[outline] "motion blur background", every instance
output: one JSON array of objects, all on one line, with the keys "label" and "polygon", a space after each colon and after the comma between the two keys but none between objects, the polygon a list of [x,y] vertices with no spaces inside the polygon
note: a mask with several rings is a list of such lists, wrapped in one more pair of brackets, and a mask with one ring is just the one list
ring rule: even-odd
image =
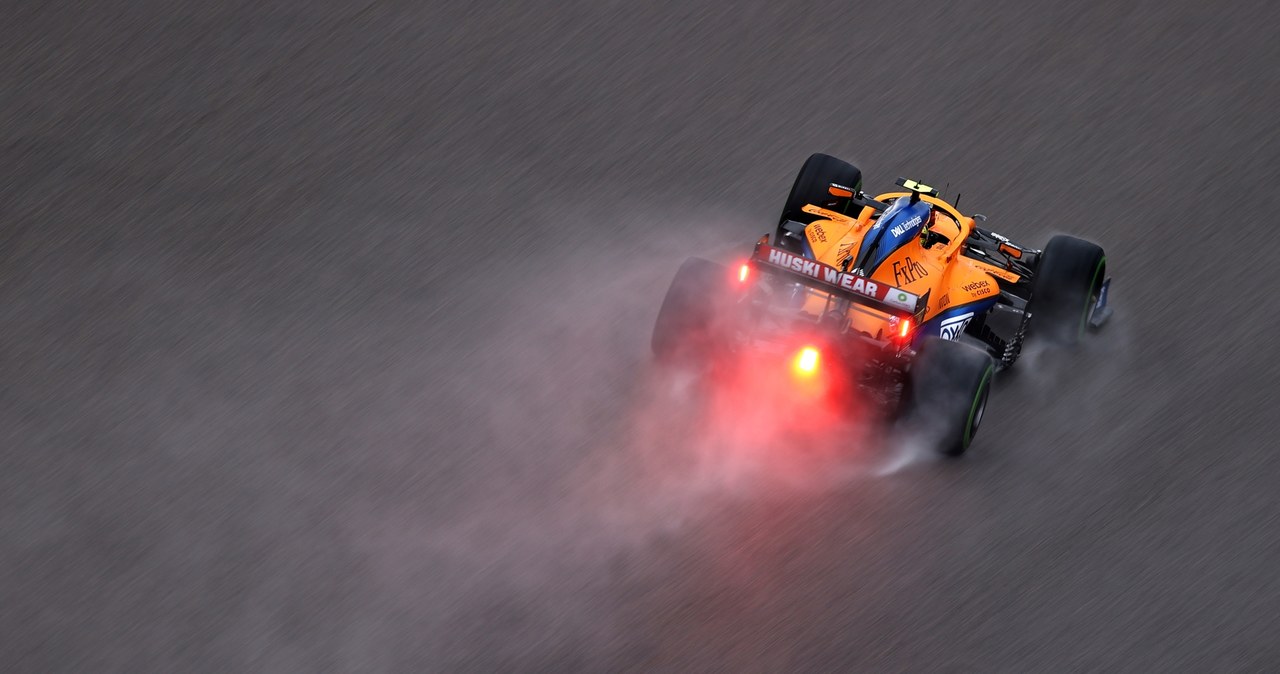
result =
[{"label": "motion blur background", "polygon": [[[4,671],[866,671],[1262,670],[1280,668],[1280,534],[1277,517],[1275,229],[1280,89],[1280,10],[1275,3],[961,1],[942,3],[584,2],[53,2],[9,5],[0,37],[0,663]],[[769,410],[698,412],[682,382],[656,378],[648,368],[648,331],[671,274],[687,254],[729,259],[772,226],[796,169],[815,150],[857,162],[873,192],[903,175],[946,186],[995,230],[1035,246],[1064,231],[1101,242],[1113,272],[1114,323],[1077,354],[1029,353],[1021,375],[1000,382],[973,452],[957,462],[864,441],[836,425],[821,441],[758,422]]]}]

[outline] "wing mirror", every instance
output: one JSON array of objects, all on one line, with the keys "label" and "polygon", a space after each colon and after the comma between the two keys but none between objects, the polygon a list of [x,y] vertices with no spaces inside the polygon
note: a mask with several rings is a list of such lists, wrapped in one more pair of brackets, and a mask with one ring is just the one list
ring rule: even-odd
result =
[{"label": "wing mirror", "polygon": [[835,183],[831,183],[828,188],[830,195],[840,198],[852,198],[856,192],[852,189]]}]

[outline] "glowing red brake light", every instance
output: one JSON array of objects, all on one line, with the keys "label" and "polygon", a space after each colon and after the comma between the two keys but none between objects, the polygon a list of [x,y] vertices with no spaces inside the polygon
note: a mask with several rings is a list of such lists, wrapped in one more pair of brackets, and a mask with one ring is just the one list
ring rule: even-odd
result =
[{"label": "glowing red brake light", "polygon": [[738,274],[738,279],[740,283],[744,283],[748,280],[749,276],[750,269],[749,265],[744,263],[740,267]]},{"label": "glowing red brake light", "polygon": [[817,370],[820,358],[819,351],[813,347],[804,347],[797,355],[794,361],[793,367],[796,373],[805,376],[809,376],[815,373]]},{"label": "glowing red brake light", "polygon": [[912,327],[912,323],[911,319],[907,318],[901,321],[899,333],[899,339],[906,339],[910,335]]}]

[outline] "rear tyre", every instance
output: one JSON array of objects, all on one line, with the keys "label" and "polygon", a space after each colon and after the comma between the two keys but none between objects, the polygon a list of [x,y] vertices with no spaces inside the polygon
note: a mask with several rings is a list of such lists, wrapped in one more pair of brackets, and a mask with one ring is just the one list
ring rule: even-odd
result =
[{"label": "rear tyre", "polygon": [[1106,258],[1102,248],[1090,242],[1069,236],[1060,235],[1052,238],[1044,250],[1035,275],[1029,307],[1031,314],[1031,334],[1061,345],[1075,345],[1085,333],[1090,310],[1096,302],[1106,273]]},{"label": "rear tyre", "polygon": [[983,419],[995,369],[995,362],[985,351],[967,344],[929,337],[922,345],[909,373],[904,399],[903,417],[909,427],[923,433],[933,440],[937,451],[948,456],[959,456],[968,449]]},{"label": "rear tyre", "polygon": [[851,200],[830,195],[829,187],[832,182],[857,191],[862,187],[862,172],[854,165],[826,154],[814,153],[805,162],[796,177],[781,214],[775,242],[779,247],[790,248],[786,245],[787,235],[781,224],[788,220],[809,224],[818,217],[802,211],[805,205],[814,204],[842,212],[848,208]]},{"label": "rear tyre", "polygon": [[722,265],[700,258],[689,258],[679,268],[666,294],[655,322],[651,343],[654,354],[661,360],[668,361],[705,356],[714,345],[719,332],[718,309],[728,287],[728,269]]}]

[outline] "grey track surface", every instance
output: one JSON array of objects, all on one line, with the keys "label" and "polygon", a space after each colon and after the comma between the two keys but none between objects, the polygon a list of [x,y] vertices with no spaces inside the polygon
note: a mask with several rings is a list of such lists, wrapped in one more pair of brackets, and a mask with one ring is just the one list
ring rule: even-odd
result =
[{"label": "grey track surface", "polygon": [[[2,671],[869,671],[1275,670],[1280,667],[1280,452],[1276,440],[1276,228],[1280,46],[1276,3],[966,1],[892,9],[836,3],[540,3],[138,2],[15,3],[0,26],[0,663]],[[805,454],[807,440],[702,429],[647,370],[647,333],[668,279],[685,254],[727,257],[768,229],[801,160],[822,150],[859,162],[873,189],[901,174],[946,183],[997,230],[1038,245],[1063,230],[1102,242],[1114,273],[1115,324],[1075,356],[1031,353],[1025,375],[1001,384],[974,452],[959,462],[920,460],[903,447]]]}]

